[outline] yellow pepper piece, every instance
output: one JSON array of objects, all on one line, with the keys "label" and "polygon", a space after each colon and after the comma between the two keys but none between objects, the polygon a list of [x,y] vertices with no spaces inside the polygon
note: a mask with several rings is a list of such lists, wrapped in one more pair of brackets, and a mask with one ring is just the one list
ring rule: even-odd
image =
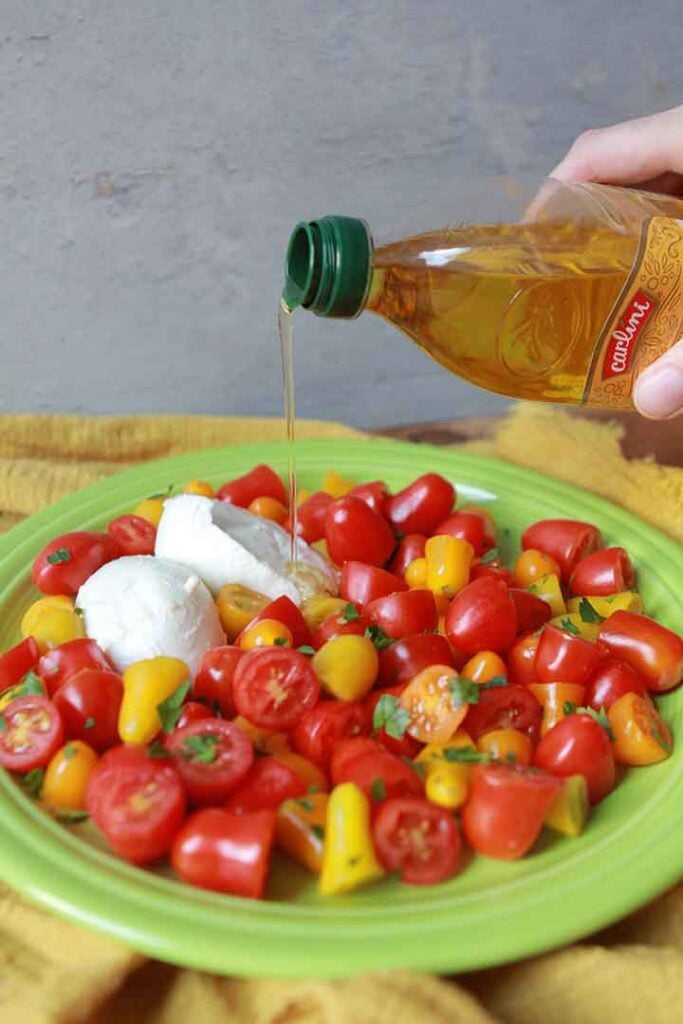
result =
[{"label": "yellow pepper piece", "polygon": [[404,582],[411,588],[422,588],[426,586],[427,578],[427,561],[425,557],[418,557],[409,563],[404,573]]},{"label": "yellow pepper piece", "polygon": [[330,639],[316,652],[311,662],[312,668],[326,692],[339,699],[347,701],[357,701],[366,696],[376,681],[379,669],[379,660],[376,647],[369,638],[353,634],[343,634]]},{"label": "yellow pepper piece", "polygon": [[449,763],[445,761],[438,761],[428,772],[425,785],[425,793],[428,800],[436,805],[450,810],[454,810],[462,806],[466,800],[469,788],[470,766],[462,763]]},{"label": "yellow pepper piece", "polygon": [[213,498],[215,494],[214,489],[211,484],[206,481],[196,479],[192,479],[187,483],[183,489],[183,493],[191,494]]},{"label": "yellow pepper piece", "polygon": [[578,613],[568,613],[566,614],[554,617],[550,620],[550,624],[576,635],[577,634],[583,638],[591,642],[596,642],[598,638],[600,624],[585,622]]},{"label": "yellow pepper piece", "polygon": [[88,744],[74,739],[57,751],[50,761],[45,771],[40,794],[41,801],[53,807],[79,810],[85,808],[85,797],[88,781],[97,762],[97,754]]},{"label": "yellow pepper piece", "polygon": [[265,596],[241,584],[227,584],[220,589],[216,599],[216,603],[222,626],[229,642],[233,641],[249,624],[255,616],[267,606],[269,599]]},{"label": "yellow pepper piece", "polygon": [[542,577],[536,582],[532,584],[527,588],[529,592],[547,602],[550,606],[553,617],[555,617],[566,614],[566,606],[562,592],[560,581],[557,575],[553,574],[549,574]]},{"label": "yellow pepper piece", "polygon": [[381,878],[385,873],[376,856],[371,838],[369,803],[362,790],[353,783],[343,783],[333,789],[328,800],[325,830],[325,837],[319,890],[323,897],[347,892]]},{"label": "yellow pepper piece", "polygon": [[586,781],[583,775],[572,775],[563,780],[563,784],[546,815],[544,824],[555,831],[567,836],[575,837],[581,834],[585,826],[589,811],[588,795]]},{"label": "yellow pepper piece", "polygon": [[139,661],[129,666],[123,673],[123,683],[124,693],[118,720],[118,731],[121,742],[133,744],[144,744],[150,742],[161,729],[161,721],[157,707],[173,694],[190,676],[188,667],[182,660],[170,657],[160,656]]},{"label": "yellow pepper piece", "polygon": [[322,868],[328,796],[325,792],[307,794],[303,797],[288,799],[281,804],[277,813],[277,842],[281,848],[310,871],[319,874]]},{"label": "yellow pepper piece", "polygon": [[145,499],[139,503],[133,511],[133,514],[147,520],[156,528],[159,524],[163,511],[165,499],[160,497],[151,497]]},{"label": "yellow pepper piece", "polygon": [[42,653],[69,641],[84,637],[85,630],[82,618],[75,610],[73,600],[64,594],[39,598],[26,611],[21,621],[21,631],[23,638],[30,635],[34,637]]},{"label": "yellow pepper piece", "polygon": [[475,743],[465,728],[459,728],[451,738],[445,743],[431,743],[426,745],[415,758],[415,763],[426,763],[428,775],[432,767],[447,761],[447,751],[467,748],[476,749]]},{"label": "yellow pepper piece", "polygon": [[325,475],[322,486],[322,490],[334,498],[339,498],[349,493],[356,484],[347,480],[333,470],[329,470]]},{"label": "yellow pepper piece", "polygon": [[597,596],[591,595],[584,597],[571,597],[567,604],[568,611],[572,613],[579,612],[582,600],[588,601],[597,614],[605,618],[617,611],[629,611],[637,613],[643,613],[643,602],[640,594],[634,591],[624,591],[608,596]]},{"label": "yellow pepper piece", "polygon": [[438,535],[428,539],[425,546],[426,574],[426,587],[436,595],[443,595],[450,599],[461,590],[469,582],[471,565],[474,557],[474,550],[467,540],[446,535]]},{"label": "yellow pepper piece", "polygon": [[341,598],[323,594],[313,596],[304,601],[301,610],[309,630],[313,631],[325,621],[334,615],[340,615],[344,610],[348,602]]}]

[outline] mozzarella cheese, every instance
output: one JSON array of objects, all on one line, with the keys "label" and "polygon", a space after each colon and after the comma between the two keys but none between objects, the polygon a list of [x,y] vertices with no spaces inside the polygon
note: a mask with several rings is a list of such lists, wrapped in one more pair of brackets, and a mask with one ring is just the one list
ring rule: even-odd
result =
[{"label": "mozzarella cheese", "polygon": [[200,496],[185,494],[166,500],[157,532],[155,555],[184,565],[198,574],[210,590],[216,593],[227,583],[239,583],[273,599],[285,595],[297,604],[314,592],[337,593],[336,575],[327,561],[299,538],[296,545],[297,565],[291,564],[290,535],[278,524],[230,504]]},{"label": "mozzarella cheese", "polygon": [[208,648],[224,644],[226,640],[211,593],[195,572],[174,562],[151,556],[121,557],[105,565],[92,575],[78,591],[77,606],[82,610],[87,635],[96,641],[120,672],[136,661],[161,655],[179,658],[186,663],[193,674],[202,655]]}]

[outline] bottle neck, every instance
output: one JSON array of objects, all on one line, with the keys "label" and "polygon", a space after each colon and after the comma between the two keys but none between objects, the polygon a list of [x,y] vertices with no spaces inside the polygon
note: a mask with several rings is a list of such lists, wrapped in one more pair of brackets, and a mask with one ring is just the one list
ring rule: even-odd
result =
[{"label": "bottle neck", "polygon": [[369,291],[372,273],[373,242],[368,225],[361,219],[338,216],[326,216],[315,221],[301,222],[295,226],[289,241],[285,262],[285,282],[282,298],[288,308],[293,309],[300,306],[310,310],[319,316],[337,318],[354,318],[363,308]]}]

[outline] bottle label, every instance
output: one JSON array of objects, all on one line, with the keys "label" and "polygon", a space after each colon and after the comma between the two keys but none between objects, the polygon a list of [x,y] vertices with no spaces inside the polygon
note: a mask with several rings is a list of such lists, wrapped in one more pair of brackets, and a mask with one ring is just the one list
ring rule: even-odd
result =
[{"label": "bottle label", "polygon": [[632,406],[631,395],[636,375],[674,344],[683,334],[683,220],[656,216],[645,223],[638,252],[629,278],[601,334],[596,347],[584,397],[586,405],[607,408],[628,408]]}]

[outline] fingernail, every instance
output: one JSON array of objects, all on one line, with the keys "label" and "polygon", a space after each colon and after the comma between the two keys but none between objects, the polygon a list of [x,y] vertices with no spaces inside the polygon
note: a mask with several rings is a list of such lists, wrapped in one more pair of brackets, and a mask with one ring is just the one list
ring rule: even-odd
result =
[{"label": "fingernail", "polygon": [[637,379],[634,389],[634,399],[636,407],[642,415],[655,419],[666,419],[683,411],[683,367],[664,359],[645,371]]}]

